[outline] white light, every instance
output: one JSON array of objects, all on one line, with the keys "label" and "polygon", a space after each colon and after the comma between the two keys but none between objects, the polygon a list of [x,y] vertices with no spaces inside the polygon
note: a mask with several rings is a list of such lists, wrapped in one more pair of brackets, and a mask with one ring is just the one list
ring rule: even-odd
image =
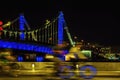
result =
[{"label": "white light", "polygon": [[76,66],[77,70],[79,67],[78,63]]},{"label": "white light", "polygon": [[32,66],[32,70],[35,70],[35,64],[33,62]]}]

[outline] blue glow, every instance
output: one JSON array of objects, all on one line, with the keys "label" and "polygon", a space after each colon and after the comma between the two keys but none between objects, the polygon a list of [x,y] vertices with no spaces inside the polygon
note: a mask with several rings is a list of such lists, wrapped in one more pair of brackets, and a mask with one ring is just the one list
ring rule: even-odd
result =
[{"label": "blue glow", "polygon": [[25,39],[25,35],[23,31],[20,35],[20,39],[23,40]]},{"label": "blue glow", "polygon": [[[1,43],[0,48],[8,48],[13,49],[24,50],[37,52],[41,52],[47,54],[55,54],[52,52],[52,48],[47,46],[40,46],[36,45],[26,44],[15,42],[11,42],[0,40],[0,45]],[[39,57],[36,58],[37,62],[39,62],[43,60],[43,58]],[[63,61],[65,61],[65,56],[64,55],[60,57],[59,58]],[[18,61],[20,62],[24,60],[23,59],[22,57],[18,57]],[[67,54],[68,52],[68,50],[64,50],[64,54]]]},{"label": "blue glow", "polygon": [[[70,70],[72,70],[72,67],[70,66],[61,66],[60,68],[60,72],[57,74],[63,79],[68,79],[72,77],[73,75],[74,77],[74,73]],[[65,69],[68,69],[70,71],[67,75],[65,74],[64,76]]]},{"label": "blue glow", "polygon": [[[87,65],[80,67],[80,72],[81,70],[80,75],[85,79],[91,79],[96,75],[97,71],[97,70],[94,66],[90,65]],[[88,76],[89,75],[85,75],[85,73],[81,71],[86,71],[86,69],[90,69],[91,72],[92,70],[92,74]]]},{"label": "blue glow", "polygon": [[22,62],[23,61],[23,57],[22,56],[18,56],[18,59],[17,57],[18,62]]},{"label": "blue glow", "polygon": [[66,54],[70,52],[68,50],[64,50],[64,54]]},{"label": "blue glow", "polygon": [[60,12],[58,19],[58,44],[62,44],[63,42],[63,28],[64,30],[63,26],[64,28],[64,24],[65,22],[64,17],[62,12]]},{"label": "blue glow", "polygon": [[0,40],[0,45],[1,43],[0,48],[8,48],[21,50],[25,50],[29,51],[40,52],[50,54],[54,53],[52,52],[52,48],[51,47],[43,46],[34,45],[21,43],[15,42],[11,42]]},{"label": "blue glow", "polygon": [[59,57],[60,60],[65,61],[65,56],[60,56],[62,57]]},{"label": "blue glow", "polygon": [[41,62],[45,59],[42,57],[36,57],[36,61],[39,62]]},{"label": "blue glow", "polygon": [[[24,23],[24,18],[23,14],[21,14],[19,19],[20,23],[19,21],[19,27],[20,31],[22,31],[26,30],[24,28],[25,21]],[[20,35],[20,39],[23,40],[25,39],[25,36],[24,32],[22,32]]]}]

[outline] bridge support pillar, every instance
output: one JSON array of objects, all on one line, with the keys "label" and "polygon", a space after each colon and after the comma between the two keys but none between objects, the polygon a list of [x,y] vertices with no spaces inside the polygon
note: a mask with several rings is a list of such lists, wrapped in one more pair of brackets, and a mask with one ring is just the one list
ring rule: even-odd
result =
[{"label": "bridge support pillar", "polygon": [[63,33],[64,29],[64,22],[65,24],[64,16],[62,12],[62,10],[59,14],[58,19],[58,44],[62,44],[64,39],[63,40],[63,36],[64,32]]},{"label": "bridge support pillar", "polygon": [[20,34],[20,40],[24,40],[25,38],[24,30],[25,30],[24,26],[25,24],[24,19],[24,15],[22,14],[20,14],[19,21],[19,30],[21,31]]}]

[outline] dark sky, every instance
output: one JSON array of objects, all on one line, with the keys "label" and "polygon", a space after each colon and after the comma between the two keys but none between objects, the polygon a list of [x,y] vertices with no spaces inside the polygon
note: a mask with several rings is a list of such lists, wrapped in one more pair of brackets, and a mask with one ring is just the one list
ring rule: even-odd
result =
[{"label": "dark sky", "polygon": [[78,36],[79,39],[82,39],[89,42],[97,42],[101,44],[110,45],[120,45],[120,28],[119,30],[120,24],[120,17],[119,10],[120,10],[118,6],[114,6],[113,8],[113,3],[105,2],[82,2],[78,0],[77,1],[73,0],[33,0],[10,0],[12,1],[6,0],[6,2],[2,2],[0,6],[1,8],[0,16],[0,20],[4,21],[4,22],[8,20],[12,20],[19,16],[20,13],[24,13],[25,17],[27,20],[30,26],[35,27],[33,26],[38,26],[43,25],[46,19],[53,19],[57,16],[58,16],[59,11],[63,11],[65,19],[70,30],[71,35]]}]

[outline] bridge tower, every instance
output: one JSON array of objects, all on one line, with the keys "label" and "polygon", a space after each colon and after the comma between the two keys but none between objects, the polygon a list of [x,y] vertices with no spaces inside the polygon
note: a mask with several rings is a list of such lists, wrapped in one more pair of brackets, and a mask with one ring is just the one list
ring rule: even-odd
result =
[{"label": "bridge tower", "polygon": [[25,39],[24,30],[25,30],[24,25],[25,24],[24,15],[22,14],[20,14],[19,21],[19,30],[21,31],[20,36],[20,40],[24,40]]},{"label": "bridge tower", "polygon": [[59,14],[58,19],[58,44],[62,44],[64,39],[63,34],[64,34],[63,30],[64,32],[65,22],[64,16],[62,10]]}]

